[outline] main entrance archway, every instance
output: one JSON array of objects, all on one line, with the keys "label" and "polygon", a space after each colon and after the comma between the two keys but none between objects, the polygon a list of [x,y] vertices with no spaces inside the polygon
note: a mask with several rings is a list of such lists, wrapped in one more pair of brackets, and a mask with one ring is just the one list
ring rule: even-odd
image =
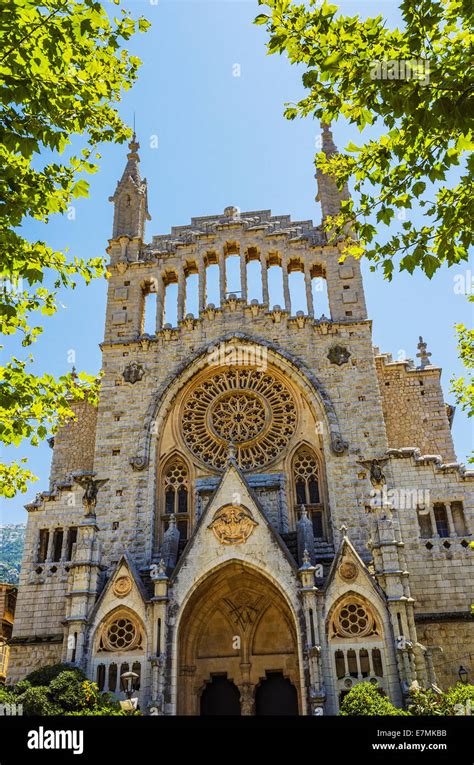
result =
[{"label": "main entrance archway", "polygon": [[296,631],[293,615],[279,590],[264,576],[240,562],[231,562],[209,575],[192,595],[180,620],[178,638],[178,714],[215,714],[220,712],[216,700],[221,693],[226,702],[225,707],[236,714],[234,686],[239,692],[240,715],[256,714],[255,694],[264,679],[275,673],[285,682],[274,685],[273,713],[278,714],[279,708],[288,707],[288,685],[295,688],[297,711],[301,704]]}]

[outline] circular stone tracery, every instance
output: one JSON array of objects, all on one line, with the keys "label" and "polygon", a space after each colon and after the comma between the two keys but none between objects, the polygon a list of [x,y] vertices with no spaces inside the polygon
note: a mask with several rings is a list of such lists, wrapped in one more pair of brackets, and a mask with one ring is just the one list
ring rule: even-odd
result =
[{"label": "circular stone tracery", "polygon": [[218,437],[228,442],[232,442],[237,445],[250,441],[259,436],[265,428],[267,421],[267,413],[263,402],[254,393],[240,392],[223,394],[210,408],[209,415],[210,426]]},{"label": "circular stone tracery", "polygon": [[194,387],[184,402],[182,428],[184,440],[191,452],[205,463],[217,469],[223,469],[228,462],[228,447],[231,442],[235,446],[237,463],[244,470],[258,469],[273,461],[287,445],[295,430],[297,421],[296,406],[290,390],[280,379],[268,372],[246,369],[232,369],[213,375]]},{"label": "circular stone tracery", "polygon": [[377,625],[374,617],[366,607],[359,602],[355,601],[349,601],[340,608],[335,617],[333,625],[334,635],[340,637],[349,638],[364,637],[377,634]]}]

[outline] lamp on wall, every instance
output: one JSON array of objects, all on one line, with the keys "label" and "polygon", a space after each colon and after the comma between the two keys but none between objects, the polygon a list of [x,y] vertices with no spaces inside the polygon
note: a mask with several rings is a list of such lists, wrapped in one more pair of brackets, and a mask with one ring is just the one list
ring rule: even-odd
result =
[{"label": "lamp on wall", "polygon": [[468,671],[465,667],[461,665],[459,668],[458,673],[460,680],[463,684],[467,684],[468,680]]},{"label": "lamp on wall", "polygon": [[139,675],[132,671],[126,671],[120,675],[121,688],[127,697],[128,700],[130,700],[132,696],[134,690],[135,684],[139,677]]}]

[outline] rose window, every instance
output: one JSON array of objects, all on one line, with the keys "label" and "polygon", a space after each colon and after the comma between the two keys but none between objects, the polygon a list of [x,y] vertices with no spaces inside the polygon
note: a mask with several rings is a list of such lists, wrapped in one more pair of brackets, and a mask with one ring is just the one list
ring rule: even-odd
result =
[{"label": "rose window", "polygon": [[109,651],[114,651],[129,650],[140,646],[141,640],[141,635],[138,626],[129,618],[123,616],[113,621],[105,630],[102,636],[102,648]]},{"label": "rose window", "polygon": [[287,445],[295,431],[297,420],[295,401],[290,391],[283,381],[268,372],[237,369],[216,374],[195,386],[184,402],[182,420],[182,431],[185,442],[192,453],[206,464],[218,469],[223,469],[227,463],[229,443],[235,446],[237,463],[244,470],[258,469],[275,460]]},{"label": "rose window", "polygon": [[224,394],[212,407],[210,414],[211,425],[217,436],[235,444],[243,443],[256,437],[264,430],[266,423],[266,413],[264,404],[255,395],[244,392]]},{"label": "rose window", "polygon": [[374,617],[362,603],[352,601],[343,605],[339,610],[335,617],[333,624],[334,636],[349,638],[355,638],[378,634],[376,622]]}]

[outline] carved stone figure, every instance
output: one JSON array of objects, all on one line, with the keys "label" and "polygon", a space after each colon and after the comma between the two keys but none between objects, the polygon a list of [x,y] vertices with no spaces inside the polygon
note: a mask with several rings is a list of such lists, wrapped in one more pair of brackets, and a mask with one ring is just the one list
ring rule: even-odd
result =
[{"label": "carved stone figure", "polygon": [[145,373],[144,367],[140,364],[136,362],[130,362],[125,368],[123,372],[124,381],[134,384],[142,379]]},{"label": "carved stone figure", "polygon": [[351,355],[351,354],[345,347],[338,345],[331,347],[327,355],[330,362],[339,366],[347,363]]},{"label": "carved stone figure", "polygon": [[249,511],[242,507],[236,506],[228,506],[218,510],[208,528],[212,530],[216,538],[221,544],[228,545],[244,544],[258,524],[252,517]]},{"label": "carved stone figure", "polygon": [[95,516],[95,509],[97,502],[97,497],[99,489],[108,482],[109,479],[94,479],[94,474],[86,474],[82,475],[78,475],[74,476],[75,482],[85,489],[82,499],[82,503],[86,510],[86,517]]}]

